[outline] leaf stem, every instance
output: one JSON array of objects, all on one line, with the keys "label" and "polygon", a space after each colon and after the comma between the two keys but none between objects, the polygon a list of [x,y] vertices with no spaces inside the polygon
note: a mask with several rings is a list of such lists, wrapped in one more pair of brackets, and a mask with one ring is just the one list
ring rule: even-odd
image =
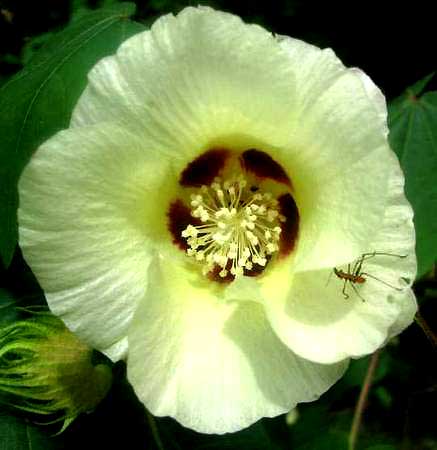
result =
[{"label": "leaf stem", "polygon": [[364,381],[362,387],[358,401],[355,410],[351,428],[348,439],[349,447],[348,445],[349,450],[355,450],[356,444],[363,415],[370,389],[376,369],[378,365],[380,352],[378,349],[371,357]]},{"label": "leaf stem", "polygon": [[158,450],[165,450],[161,439],[159,433],[159,431],[154,418],[152,414],[148,411],[146,411],[147,413],[147,417],[148,421],[154,441]]},{"label": "leaf stem", "polygon": [[415,321],[419,326],[425,334],[433,346],[433,347],[437,349],[437,336],[433,331],[418,310],[415,317]]}]

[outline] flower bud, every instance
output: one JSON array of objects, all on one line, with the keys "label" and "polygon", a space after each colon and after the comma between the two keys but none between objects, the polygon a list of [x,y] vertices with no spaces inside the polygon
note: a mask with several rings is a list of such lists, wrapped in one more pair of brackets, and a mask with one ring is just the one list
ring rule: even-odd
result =
[{"label": "flower bud", "polygon": [[83,343],[65,327],[61,320],[49,313],[33,313],[31,318],[22,320],[0,329],[0,393],[7,403],[17,409],[45,416],[56,416],[56,420],[47,423],[63,422],[61,433],[80,413],[92,411],[106,395],[112,383],[112,373],[110,367],[104,364],[92,365],[92,349]]}]

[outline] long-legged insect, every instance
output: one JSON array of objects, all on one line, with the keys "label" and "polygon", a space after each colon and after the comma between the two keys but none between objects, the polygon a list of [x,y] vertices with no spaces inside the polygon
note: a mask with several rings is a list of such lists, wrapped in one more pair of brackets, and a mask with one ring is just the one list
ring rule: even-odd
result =
[{"label": "long-legged insect", "polygon": [[356,284],[364,284],[367,277],[374,279],[387,286],[398,291],[402,291],[402,288],[397,287],[373,275],[363,271],[362,270],[363,262],[376,256],[391,256],[400,258],[404,258],[408,255],[400,255],[381,252],[363,253],[353,264],[348,264],[347,272],[334,267],[333,272],[339,279],[343,280],[343,287],[342,292],[345,299],[350,298],[346,291],[347,284],[349,284],[357,295],[363,302],[365,300],[358,291]]}]

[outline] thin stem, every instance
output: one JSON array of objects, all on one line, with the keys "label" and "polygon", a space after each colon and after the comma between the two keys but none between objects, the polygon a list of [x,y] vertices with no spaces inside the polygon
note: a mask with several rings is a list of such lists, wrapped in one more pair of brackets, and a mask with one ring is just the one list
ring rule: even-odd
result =
[{"label": "thin stem", "polygon": [[432,330],[427,323],[420,313],[419,310],[416,314],[415,318],[415,322],[418,324],[429,340],[434,347],[435,348],[437,348],[437,336]]},{"label": "thin stem", "polygon": [[355,450],[356,444],[363,415],[370,389],[376,369],[378,364],[380,351],[378,349],[371,357],[367,371],[360,394],[355,410],[352,424],[350,433],[349,434],[349,450]]},{"label": "thin stem", "polygon": [[155,420],[152,414],[148,411],[147,412],[147,417],[153,438],[158,449],[159,450],[165,450],[161,439],[159,433]]}]

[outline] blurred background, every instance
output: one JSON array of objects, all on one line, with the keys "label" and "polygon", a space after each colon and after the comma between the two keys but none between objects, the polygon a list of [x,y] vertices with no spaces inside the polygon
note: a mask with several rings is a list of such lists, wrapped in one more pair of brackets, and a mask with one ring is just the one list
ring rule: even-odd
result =
[{"label": "blurred background", "polygon": [[[185,429],[170,419],[152,419],[137,400],[125,379],[125,368],[122,362],[114,366],[115,382],[109,395],[92,414],[81,416],[61,436],[50,438],[56,431],[49,427],[39,428],[29,424],[25,415],[18,416],[0,405],[0,450],[101,448],[118,449],[218,449],[261,449],[340,450],[345,448],[353,414],[369,362],[369,357],[353,362],[345,377],[317,402],[300,406],[293,416],[262,420],[248,429],[236,434],[224,436],[204,436]],[[389,101],[400,95],[404,90],[436,69],[436,46],[435,17],[432,13],[432,2],[421,0],[406,3],[396,2],[273,0],[262,2],[221,0],[192,2],[177,0],[138,0],[135,20],[148,25],[159,15],[178,11],[188,5],[204,4],[240,15],[245,21],[258,23],[275,33],[293,36],[321,47],[331,47],[346,65],[361,67],[383,91]],[[357,450],[437,450],[437,428],[435,406],[437,402],[437,352],[417,325],[413,325],[382,351],[372,388],[369,394]],[[114,0],[40,0],[36,1],[0,0],[0,86],[12,75],[23,68],[45,41],[77,16],[118,2]],[[0,269],[0,287],[19,299],[39,298],[43,295],[18,251],[9,270]],[[423,315],[433,329],[437,331],[437,286],[435,270],[417,282],[415,288]],[[34,436],[33,446],[24,446],[20,433]],[[428,88],[435,89],[435,80]]]}]

